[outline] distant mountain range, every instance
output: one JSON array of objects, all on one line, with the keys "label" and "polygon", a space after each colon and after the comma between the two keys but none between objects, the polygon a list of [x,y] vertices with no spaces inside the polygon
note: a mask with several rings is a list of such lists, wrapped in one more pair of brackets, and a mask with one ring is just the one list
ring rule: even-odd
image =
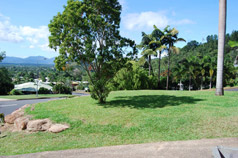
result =
[{"label": "distant mountain range", "polygon": [[12,57],[8,57],[7,55],[6,59],[5,57],[1,63],[4,64],[35,64],[33,65],[41,64],[54,65],[54,63],[55,57],[51,58],[46,58],[42,56],[31,56],[26,58]]}]

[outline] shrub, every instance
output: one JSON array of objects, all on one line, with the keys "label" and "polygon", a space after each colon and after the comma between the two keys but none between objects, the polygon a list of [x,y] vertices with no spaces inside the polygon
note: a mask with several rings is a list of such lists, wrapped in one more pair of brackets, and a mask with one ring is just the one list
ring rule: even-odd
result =
[{"label": "shrub", "polygon": [[50,94],[51,92],[51,90],[46,89],[48,88],[40,87],[39,91],[38,89],[38,94]]},{"label": "shrub", "polygon": [[10,91],[9,94],[12,95],[23,95],[23,93],[19,90],[14,89]]},{"label": "shrub", "polygon": [[71,88],[61,84],[58,84],[54,86],[53,89],[53,93],[58,94],[72,94],[72,89]]},{"label": "shrub", "polygon": [[79,84],[77,87],[77,90],[84,90],[84,88],[83,84]]}]

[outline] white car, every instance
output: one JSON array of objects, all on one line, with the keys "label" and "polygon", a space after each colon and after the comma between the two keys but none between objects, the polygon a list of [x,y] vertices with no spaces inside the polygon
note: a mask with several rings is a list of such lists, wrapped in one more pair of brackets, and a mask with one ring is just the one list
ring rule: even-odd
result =
[{"label": "white car", "polygon": [[84,90],[85,92],[89,92],[89,88],[87,87],[85,87]]}]

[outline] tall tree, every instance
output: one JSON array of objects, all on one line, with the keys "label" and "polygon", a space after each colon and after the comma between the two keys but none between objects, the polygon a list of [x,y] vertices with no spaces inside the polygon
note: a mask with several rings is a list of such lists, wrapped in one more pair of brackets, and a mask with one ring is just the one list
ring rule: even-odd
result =
[{"label": "tall tree", "polygon": [[166,90],[170,89],[169,88],[169,83],[170,67],[170,59],[172,51],[174,53],[178,53],[179,51],[179,49],[178,48],[174,46],[174,44],[180,41],[182,41],[187,42],[182,38],[178,38],[179,31],[174,28],[170,29],[168,25],[164,30],[165,33],[163,37],[162,38],[168,46],[168,66],[167,75]]},{"label": "tall tree", "polygon": [[224,55],[225,45],[226,27],[226,23],[227,5],[227,1],[225,0],[219,0],[219,23],[218,46],[218,50],[217,67],[217,74],[216,89],[216,93],[214,93],[218,96],[220,96],[224,95],[223,81],[224,75],[223,76],[224,66]]},{"label": "tall tree", "polygon": [[[14,83],[13,85],[12,80],[9,73],[7,69],[3,67],[1,67],[0,70],[0,95],[5,95],[9,93],[7,92],[10,92],[14,87]],[[6,54],[5,52],[0,52],[0,62],[5,58]]]},{"label": "tall tree", "polygon": [[164,50],[167,48],[164,44],[165,44],[165,40],[162,39],[163,35],[164,37],[164,32],[162,31],[154,25],[154,29],[151,35],[152,35],[152,41],[150,43],[151,46],[152,44],[155,49],[157,53],[158,57],[158,81],[157,85],[159,90],[160,86],[160,77],[161,75],[160,76],[161,67],[160,69],[161,65],[161,54],[163,51]]},{"label": "tall tree", "polygon": [[[136,50],[134,41],[121,37],[119,33],[120,22],[121,6],[117,0],[68,0],[67,5],[62,13],[58,13],[49,24],[49,30],[51,34],[49,37],[50,47],[56,50],[59,49],[59,56],[55,58],[56,67],[60,69],[70,62],[75,62],[83,66],[89,77],[91,85],[90,89],[91,97],[98,100],[100,103],[104,103],[110,91],[107,86],[118,70],[126,64],[128,58],[132,58],[135,54]],[[133,49],[125,49],[129,47]]]},{"label": "tall tree", "polygon": [[149,43],[154,39],[152,39],[152,35],[151,34],[147,34],[143,32],[142,33],[142,40],[140,44],[136,46],[143,51],[141,53],[143,56],[144,57],[148,59],[149,69],[149,76],[152,75],[152,70],[151,57],[152,55],[156,55],[155,47],[152,47],[154,46]]}]

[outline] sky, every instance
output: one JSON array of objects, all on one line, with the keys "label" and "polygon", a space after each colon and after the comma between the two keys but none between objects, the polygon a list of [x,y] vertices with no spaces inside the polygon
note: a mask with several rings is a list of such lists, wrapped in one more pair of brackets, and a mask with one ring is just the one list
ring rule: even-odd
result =
[{"label": "sky", "polygon": [[[154,25],[161,29],[169,25],[179,30],[179,37],[183,38],[188,42],[192,40],[196,40],[199,42],[205,42],[207,36],[209,35],[218,33],[218,22],[219,0],[119,0],[122,6],[120,34],[123,36],[135,40],[138,45],[141,40],[141,32],[151,33]],[[48,37],[50,34],[48,30],[48,25],[53,17],[64,10],[63,6],[67,4],[67,0],[0,0],[0,52],[5,51],[7,56],[22,57],[24,58],[30,56],[44,56],[48,58],[54,57],[58,55],[58,53],[48,47]],[[230,33],[234,30],[238,30],[238,0],[228,0],[227,5],[227,33]],[[176,44],[177,47],[183,47],[187,43],[181,42]]]}]

